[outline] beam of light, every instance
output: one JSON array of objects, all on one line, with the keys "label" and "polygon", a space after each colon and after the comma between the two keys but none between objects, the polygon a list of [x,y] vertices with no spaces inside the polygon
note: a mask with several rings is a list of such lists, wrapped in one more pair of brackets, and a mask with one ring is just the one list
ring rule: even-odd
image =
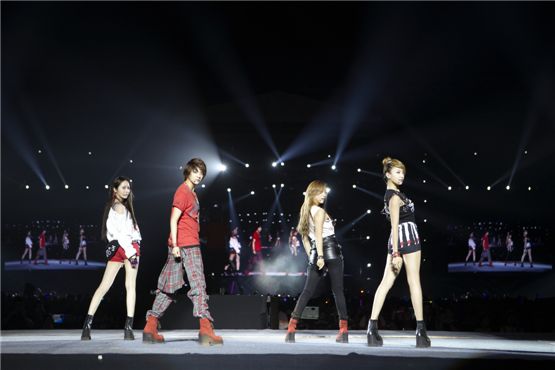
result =
[{"label": "beam of light", "polygon": [[383,178],[383,174],[378,172],[370,171],[358,168],[357,171],[359,173],[367,174],[375,177],[382,178]]},{"label": "beam of light", "polygon": [[521,162],[525,150],[526,144],[527,146],[532,130],[537,122],[536,111],[535,109],[529,114],[523,129],[523,132],[520,136],[521,139],[515,155],[515,160],[511,169],[508,184],[506,185],[510,186],[511,185],[516,172]]},{"label": "beam of light", "polygon": [[371,214],[372,213],[368,213],[368,210],[365,210],[364,212],[353,220],[347,223],[337,230],[336,234],[340,237],[344,235],[353,227],[359,222],[363,219]]},{"label": "beam of light", "polygon": [[341,126],[336,124],[340,121],[339,105],[334,104],[330,104],[313,119],[307,124],[303,128],[284,152],[281,157],[282,160],[287,161],[309,153],[315,152],[326,145],[333,143],[337,132]]},{"label": "beam of light", "polygon": [[228,202],[229,218],[231,221],[231,228],[236,227],[240,225],[238,216],[234,205],[237,201],[238,200],[234,201],[232,197],[231,192],[228,192]]},{"label": "beam of light", "polygon": [[194,30],[193,35],[202,35],[202,39],[197,40],[200,47],[206,51],[206,59],[220,76],[226,87],[233,96],[236,102],[246,116],[248,120],[254,127],[270,149],[276,158],[281,158],[263,117],[250,88],[244,71],[237,55],[231,47],[232,43],[222,25],[226,23],[224,19],[217,20],[215,14],[204,14],[201,21],[196,17],[192,17],[190,23]]},{"label": "beam of light", "polygon": [[67,182],[54,155],[53,151],[52,151],[45,133],[36,115],[35,110],[31,106],[30,102],[24,98],[20,98],[19,101],[21,109],[27,120],[31,125],[42,146],[55,169],[61,181],[64,185],[68,183]]},{"label": "beam of light", "polygon": [[220,148],[219,151],[222,155],[223,156],[247,168],[251,167],[250,166],[250,164],[241,160],[235,156],[228,152]]},{"label": "beam of light", "polygon": [[22,131],[22,126],[12,119],[3,119],[4,130],[2,130],[6,135],[11,143],[13,148],[20,156],[45,187],[48,184],[38,162],[34,156],[35,151],[32,148],[28,140],[29,136]]},{"label": "beam of light", "polygon": [[363,188],[357,185],[354,189],[362,192],[382,201],[384,200],[383,195],[379,194]]}]

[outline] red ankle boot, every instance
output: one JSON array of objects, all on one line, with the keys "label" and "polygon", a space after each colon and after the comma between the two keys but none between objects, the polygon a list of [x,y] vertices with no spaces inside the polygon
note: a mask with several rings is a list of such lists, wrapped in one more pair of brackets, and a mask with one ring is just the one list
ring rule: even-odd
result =
[{"label": "red ankle boot", "polygon": [[199,342],[202,345],[223,345],[223,340],[221,336],[217,336],[214,332],[212,322],[206,318],[200,319]]},{"label": "red ankle boot", "polygon": [[346,320],[340,320],[339,325],[339,332],[336,338],[336,342],[339,343],[348,343],[348,321]]},{"label": "red ankle boot", "polygon": [[143,331],[143,342],[150,343],[164,343],[164,337],[158,333],[158,318],[150,315],[147,318],[147,322],[145,327]]}]

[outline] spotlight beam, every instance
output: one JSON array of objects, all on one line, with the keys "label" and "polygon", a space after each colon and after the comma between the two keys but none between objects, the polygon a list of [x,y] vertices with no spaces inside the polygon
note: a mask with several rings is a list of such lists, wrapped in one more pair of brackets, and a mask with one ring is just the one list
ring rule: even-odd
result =
[{"label": "spotlight beam", "polygon": [[353,220],[347,223],[346,223],[340,228],[336,232],[339,237],[342,236],[348,232],[353,226],[359,222],[368,215],[369,215],[366,210],[364,213],[357,217]]}]

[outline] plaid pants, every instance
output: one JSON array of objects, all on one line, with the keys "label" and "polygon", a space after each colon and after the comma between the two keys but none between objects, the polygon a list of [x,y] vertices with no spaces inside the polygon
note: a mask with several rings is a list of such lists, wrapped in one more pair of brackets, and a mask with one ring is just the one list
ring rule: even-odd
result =
[{"label": "plaid pants", "polygon": [[183,268],[184,268],[189,282],[190,288],[187,294],[193,304],[193,316],[200,318],[207,318],[211,321],[214,321],[209,311],[207,302],[209,297],[206,293],[206,284],[204,275],[202,258],[200,246],[180,248],[181,254],[182,264],[176,263],[170,248],[168,258],[159,278],[157,293],[151,310],[148,311],[146,317],[150,315],[158,318],[162,317],[166,310],[173,301],[170,295],[180,288],[184,284],[183,279]]}]

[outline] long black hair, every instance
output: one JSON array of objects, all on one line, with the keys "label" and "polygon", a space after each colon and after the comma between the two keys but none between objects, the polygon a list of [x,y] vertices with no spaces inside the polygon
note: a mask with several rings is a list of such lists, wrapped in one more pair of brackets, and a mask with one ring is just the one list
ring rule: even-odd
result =
[{"label": "long black hair", "polygon": [[[109,188],[108,193],[109,194],[107,202],[104,209],[102,225],[101,236],[102,240],[107,241],[107,233],[106,224],[108,217],[110,209],[114,204],[117,199],[116,196],[116,192],[119,187],[123,182],[127,181],[131,187],[131,181],[128,177],[120,176],[113,180],[112,184]],[[131,190],[127,199],[122,200],[121,203],[128,211],[132,219],[133,224],[136,228],[137,222],[134,211],[133,202],[133,194],[132,190]]]}]

